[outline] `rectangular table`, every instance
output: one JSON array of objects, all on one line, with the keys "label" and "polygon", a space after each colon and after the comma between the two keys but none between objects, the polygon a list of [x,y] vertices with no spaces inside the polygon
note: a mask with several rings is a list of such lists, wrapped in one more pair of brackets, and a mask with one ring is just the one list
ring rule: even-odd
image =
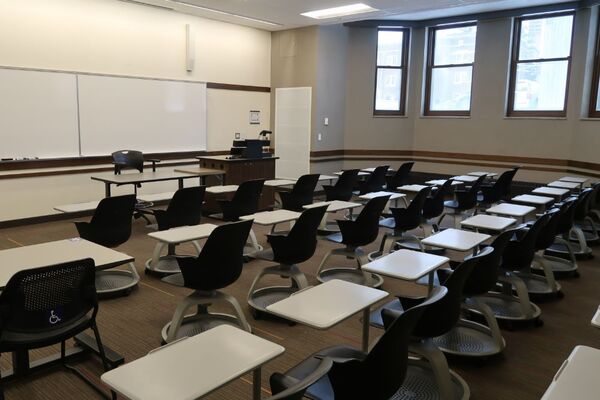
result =
[{"label": "rectangular table", "polygon": [[469,172],[467,175],[478,177],[482,176],[486,176],[488,178],[492,178],[498,176],[498,174],[493,172],[480,171],[477,171],[473,172]]},{"label": "rectangular table", "polygon": [[535,207],[519,205],[508,203],[502,203],[485,210],[488,214],[494,214],[503,215],[511,217],[517,217],[521,218],[524,223],[525,219],[528,214],[535,212],[536,208]]},{"label": "rectangular table", "polygon": [[560,181],[554,181],[547,184],[547,186],[552,187],[562,188],[565,189],[574,190],[580,187],[580,183],[562,181],[558,180]]},{"label": "rectangular table", "polygon": [[[128,255],[79,238],[68,239],[8,249],[0,251],[0,287],[5,287],[10,278],[18,272],[29,269],[49,266],[91,257],[95,263],[96,269],[100,270],[107,269],[129,263],[132,267],[135,274],[132,279],[137,284],[139,277],[133,265],[134,258]],[[30,364],[27,350],[13,353],[13,373],[3,372],[2,379],[27,375],[32,372],[53,365],[60,364],[60,354],[50,356]],[[94,339],[85,333],[76,335],[75,339],[79,346],[68,350],[67,354],[68,358],[74,358],[83,353],[99,353]],[[123,358],[105,346],[105,350],[111,365],[115,366],[123,363]]]},{"label": "rectangular table", "polygon": [[461,226],[476,229],[476,230],[483,229],[483,230],[501,232],[516,223],[516,219],[482,214],[479,214],[468,218],[460,222]]},{"label": "rectangular table", "polygon": [[449,258],[417,251],[404,249],[400,249],[377,259],[362,266],[362,270],[368,272],[375,273],[397,279],[413,282],[417,281],[426,275],[429,275],[428,288],[430,293],[433,287],[435,271],[441,266],[449,262]]},{"label": "rectangular table", "polygon": [[[442,186],[448,180],[444,179],[433,179],[435,180],[430,180],[424,183],[431,185],[438,186]],[[451,186],[459,186],[464,184],[464,182],[453,180],[451,184]]]},{"label": "rectangular table", "polygon": [[549,205],[555,201],[554,197],[541,196],[537,195],[531,195],[526,194],[522,195],[516,196],[510,200],[520,203],[530,204],[539,207],[544,211]]},{"label": "rectangular table", "polygon": [[561,178],[560,177],[559,181],[571,182],[580,184],[581,185],[585,184],[585,183],[590,179],[586,177],[566,176]]},{"label": "rectangular table", "polygon": [[220,325],[203,333],[176,341],[155,350],[145,356],[103,374],[100,379],[114,390],[132,400],[184,400],[201,398],[243,375],[253,370],[253,400],[261,400],[261,366],[285,352],[284,347],[229,325]]},{"label": "rectangular table", "polygon": [[282,317],[314,328],[323,330],[328,329],[363,310],[363,328],[362,347],[363,351],[368,352],[370,306],[387,297],[388,293],[384,291],[340,280],[333,279],[322,284],[302,290],[285,299],[267,306],[269,312]]},{"label": "rectangular table", "polygon": [[490,235],[450,228],[426,238],[421,241],[423,245],[427,245],[435,247],[464,252],[472,250],[490,238]]},{"label": "rectangular table", "polygon": [[370,200],[377,197],[388,196],[390,196],[390,201],[394,201],[394,207],[398,208],[398,200],[402,199],[403,200],[404,200],[405,205],[408,206],[407,202],[406,201],[406,195],[402,193],[391,192],[383,191],[379,191],[377,192],[373,192],[365,194],[359,196],[360,199],[366,200]]},{"label": "rectangular table", "polygon": [[455,180],[467,183],[472,183],[476,181],[476,180],[480,178],[478,176],[466,175],[462,175],[458,176],[451,177],[453,178],[451,179]]},{"label": "rectangular table", "polygon": [[[371,173],[363,171],[359,171],[358,176],[361,177],[366,177],[371,175]],[[333,174],[338,176],[338,177],[342,175],[344,171],[336,171],[338,172],[334,172]]]},{"label": "rectangular table", "polygon": [[206,178],[210,176],[216,176],[223,184],[223,178],[225,174],[225,171],[220,169],[207,168],[191,166],[187,166],[189,167],[184,167],[176,168],[174,172],[180,172],[194,175],[200,177],[200,185],[206,185]]},{"label": "rectangular table", "polygon": [[559,200],[569,193],[569,189],[550,187],[545,186],[547,187],[540,187],[533,190],[531,192],[537,195],[542,195],[553,196],[559,199]]},{"label": "rectangular table", "polygon": [[598,379],[598,367],[600,364],[600,350],[585,346],[576,346],[571,353],[567,360],[563,363],[554,377],[552,382],[541,399],[542,400],[597,400],[600,396],[600,379]]},{"label": "rectangular table", "polygon": [[397,188],[398,190],[406,192],[410,192],[417,193],[421,191],[423,189],[431,187],[427,185],[411,184],[409,185],[404,185]]},{"label": "rectangular table", "polygon": [[335,180],[339,178],[339,176],[333,175],[320,174],[319,179],[317,180],[321,181],[325,181],[323,180],[329,181],[330,186],[331,185],[333,184],[333,180]]},{"label": "rectangular table", "polygon": [[[366,172],[370,173],[373,173],[375,171],[376,167],[371,167],[367,168],[363,168],[360,170]],[[387,172],[393,172],[396,171],[392,168],[388,168]]]},{"label": "rectangular table", "polygon": [[177,227],[162,231],[152,232],[148,234],[149,237],[158,241],[157,242],[152,257],[147,266],[150,269],[156,269],[160,261],[160,256],[163,250],[167,246],[169,246],[169,253],[174,253],[174,246],[182,243],[193,242],[198,252],[201,250],[199,244],[195,241],[209,237],[212,232],[218,226],[216,225],[208,223],[191,226]]},{"label": "rectangular table", "polygon": [[230,193],[237,191],[237,190],[239,186],[237,185],[223,185],[221,186],[213,186],[207,187],[206,192],[209,193],[215,194]]},{"label": "rectangular table", "polygon": [[241,220],[254,220],[253,222],[259,225],[267,226],[274,225],[285,222],[294,221],[300,217],[301,213],[293,211],[282,209],[271,211],[266,211],[240,217]]},{"label": "rectangular table", "polygon": [[158,171],[154,172],[132,173],[126,173],[118,175],[112,174],[105,174],[92,176],[90,179],[103,182],[105,186],[105,197],[111,197],[111,186],[114,185],[119,186],[132,184],[131,185],[154,182],[177,180],[180,189],[184,187],[183,182],[184,180],[206,176],[199,172],[197,173],[185,173],[173,171]]},{"label": "rectangular table", "polygon": [[65,213],[71,213],[87,211],[91,211],[96,209],[100,201],[96,200],[97,201],[93,201],[81,203],[76,203],[56,206],[53,208],[57,211]]},{"label": "rectangular table", "polygon": [[278,187],[296,185],[294,184],[298,181],[295,180],[287,179],[275,179],[271,180],[266,180],[264,183],[265,186],[274,187]]},{"label": "rectangular table", "polygon": [[[359,203],[342,201],[336,200],[331,201],[319,202],[303,206],[304,209],[306,209],[328,205],[326,213],[333,213],[344,210],[349,210],[350,216],[352,218],[352,209],[363,205]],[[327,214],[323,218],[319,227],[320,230],[325,230],[327,223]]]}]

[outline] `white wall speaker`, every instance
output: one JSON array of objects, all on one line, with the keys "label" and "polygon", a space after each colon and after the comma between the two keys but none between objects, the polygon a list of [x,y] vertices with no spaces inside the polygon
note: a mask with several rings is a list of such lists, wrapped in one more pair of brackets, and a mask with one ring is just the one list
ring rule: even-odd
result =
[{"label": "white wall speaker", "polygon": [[186,24],[186,69],[188,72],[192,72],[194,68],[195,60],[195,42],[193,32],[190,24]]}]

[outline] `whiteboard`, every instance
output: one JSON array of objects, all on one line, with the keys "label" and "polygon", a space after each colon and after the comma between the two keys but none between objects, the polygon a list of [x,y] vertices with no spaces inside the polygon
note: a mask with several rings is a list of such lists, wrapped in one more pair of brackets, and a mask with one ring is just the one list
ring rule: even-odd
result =
[{"label": "whiteboard", "polygon": [[312,94],[311,87],[298,87],[296,88],[277,88],[275,102],[275,130],[276,134],[275,147],[275,154],[279,157],[276,161],[276,178],[296,179],[305,174],[310,173],[310,149],[311,127],[311,100]]},{"label": "whiteboard", "polygon": [[184,82],[87,75],[78,75],[81,155],[86,156],[106,155],[121,149],[133,149],[151,153],[206,150],[206,83]]},{"label": "whiteboard", "polygon": [[77,114],[77,93],[76,78],[74,74],[50,72],[0,69],[0,157],[5,158],[40,158],[79,157],[79,136]]}]

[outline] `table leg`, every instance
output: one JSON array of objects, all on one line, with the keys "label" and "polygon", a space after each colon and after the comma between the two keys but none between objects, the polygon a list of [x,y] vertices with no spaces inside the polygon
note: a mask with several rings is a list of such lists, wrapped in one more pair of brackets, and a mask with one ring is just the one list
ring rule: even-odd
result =
[{"label": "table leg", "polygon": [[427,297],[430,297],[432,291],[434,286],[435,273],[435,269],[434,271],[431,271],[428,275],[428,292]]},{"label": "table leg", "polygon": [[160,257],[162,251],[166,244],[167,243],[162,242],[158,242],[155,247],[150,265],[150,266],[154,266],[158,264]]},{"label": "table leg", "polygon": [[19,350],[12,353],[12,360],[14,375],[16,377],[27,375],[30,369],[29,357],[28,350]]},{"label": "table leg", "polygon": [[253,400],[260,400],[261,398],[261,367],[259,367],[253,370],[253,394],[252,396]]},{"label": "table leg", "polygon": [[363,310],[363,315],[362,344],[362,348],[363,352],[367,353],[369,349],[369,337],[370,315],[370,307],[368,307]]},{"label": "table leg", "polygon": [[105,182],[105,197],[111,197],[111,184],[107,182]]},{"label": "table leg", "polygon": [[184,187],[183,179],[179,178],[181,179],[178,179],[178,183],[179,189],[183,189]]}]

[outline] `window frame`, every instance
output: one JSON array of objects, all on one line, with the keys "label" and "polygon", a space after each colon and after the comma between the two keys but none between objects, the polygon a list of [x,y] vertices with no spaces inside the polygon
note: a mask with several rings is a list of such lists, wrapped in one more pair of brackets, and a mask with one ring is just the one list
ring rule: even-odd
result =
[{"label": "window frame", "polygon": [[589,102],[589,107],[588,114],[589,118],[600,118],[600,110],[596,110],[599,105],[598,100],[598,96],[600,80],[600,17],[597,22],[596,33],[596,41],[594,55],[594,65],[593,69],[591,90]]},{"label": "window frame", "polygon": [[[406,116],[406,109],[407,95],[409,58],[410,38],[410,28],[401,27],[403,28],[377,28],[377,41],[375,59],[375,72],[373,96],[373,116]],[[400,102],[398,110],[378,110],[376,107],[378,76],[379,69],[401,69],[401,79]],[[380,31],[388,31],[403,32],[403,36],[401,60],[401,66],[378,65],[378,58],[379,36]]]},{"label": "window frame", "polygon": [[424,116],[460,116],[467,117],[471,116],[473,87],[473,79],[471,79],[471,84],[469,110],[464,111],[456,110],[431,110],[431,93],[432,75],[433,69],[438,68],[471,67],[473,73],[475,66],[475,56],[472,63],[452,64],[445,64],[441,66],[435,66],[434,61],[436,32],[441,30],[475,26],[473,27],[477,27],[479,21],[461,23],[448,25],[433,26],[428,28],[426,70],[425,89],[425,93],[423,113]]},{"label": "window frame", "polygon": [[[554,117],[561,118],[566,117],[571,74],[575,21],[575,11],[559,12],[515,17],[513,24],[513,33],[509,77],[507,113],[507,117]],[[522,63],[531,63],[556,62],[559,61],[568,61],[564,102],[562,110],[538,110],[532,111],[514,110],[514,106],[516,85],[516,78],[518,65]],[[521,34],[521,26],[523,21],[527,20],[544,19],[565,16],[569,15],[573,17],[573,21],[571,29],[571,40],[568,57],[545,58],[541,58],[522,61],[518,60],[520,48]]]}]

